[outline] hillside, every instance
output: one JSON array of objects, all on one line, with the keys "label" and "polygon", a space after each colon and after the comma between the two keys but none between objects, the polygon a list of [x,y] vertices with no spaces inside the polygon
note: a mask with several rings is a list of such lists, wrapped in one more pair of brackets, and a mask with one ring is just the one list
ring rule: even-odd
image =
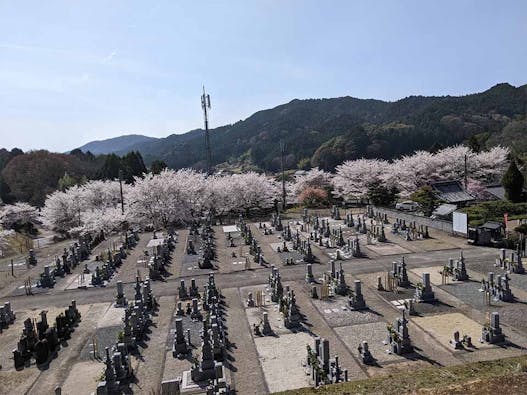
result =
[{"label": "hillside", "polygon": [[147,144],[157,140],[156,138],[141,135],[131,134],[103,140],[92,141],[78,148],[85,153],[89,151],[94,155],[114,153],[122,154],[131,151],[131,147],[137,145]]},{"label": "hillside", "polygon": [[[444,146],[468,142],[476,149],[499,144],[506,145],[522,153],[527,151],[527,85],[516,87],[505,83],[494,86],[485,92],[457,97],[448,96],[440,97],[411,96],[394,102],[346,97],[327,99],[295,100],[268,110],[259,111],[243,121],[211,129],[212,155],[214,163],[235,167],[256,168],[272,171],[278,170],[280,165],[280,154],[278,141],[282,139],[286,145],[286,168],[318,166],[330,170],[343,161],[362,157],[390,159],[422,149],[429,150]],[[204,139],[202,130],[194,130],[180,135],[171,135],[165,138],[136,142],[125,149],[140,151],[147,163],[160,158],[173,168],[190,167],[202,168],[204,161]],[[115,147],[112,139],[101,142]]]},{"label": "hillside", "polygon": [[527,383],[527,360],[524,356],[489,361],[475,362],[445,367],[437,367],[413,370],[411,375],[406,372],[401,372],[342,383],[322,386],[318,388],[304,388],[277,393],[277,395],[315,395],[369,394],[398,395],[404,394],[449,395],[453,394],[474,395],[489,395],[499,392],[505,394],[525,394],[524,388]]}]

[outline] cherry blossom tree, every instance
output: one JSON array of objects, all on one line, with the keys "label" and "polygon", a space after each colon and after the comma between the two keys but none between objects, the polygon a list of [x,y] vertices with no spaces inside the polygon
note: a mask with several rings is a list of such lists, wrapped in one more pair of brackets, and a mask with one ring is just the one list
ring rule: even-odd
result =
[{"label": "cherry blossom tree", "polygon": [[327,203],[328,195],[327,191],[323,189],[319,188],[313,187],[308,186],[303,189],[298,198],[299,202],[307,207],[316,207],[322,204]]},{"label": "cherry blossom tree", "polygon": [[472,157],[468,164],[470,177],[487,183],[491,183],[499,181],[507,169],[509,162],[508,157],[510,152],[509,149],[500,146],[496,146],[487,151],[482,151]]},{"label": "cherry blossom tree", "polygon": [[374,182],[383,182],[383,176],[389,169],[390,164],[387,161],[374,159],[361,159],[357,160],[344,162],[342,165],[337,166],[336,170],[336,174],[333,180],[334,192],[335,196],[347,198],[350,197],[366,197],[368,190],[368,186]]},{"label": "cherry blossom tree", "polygon": [[381,178],[384,183],[387,187],[396,187],[400,192],[402,196],[407,196],[421,187],[431,180],[436,166],[436,159],[433,153],[425,151],[417,151],[412,155],[408,155],[393,161],[386,169]]},{"label": "cherry blossom tree", "polygon": [[319,189],[326,190],[332,187],[332,174],[319,169],[320,168],[313,168],[302,175],[296,176],[294,181],[293,188],[294,191],[297,196],[301,194],[307,187],[310,187]]},{"label": "cherry blossom tree", "polygon": [[238,204],[236,197],[231,190],[232,183],[231,180],[231,176],[227,175],[215,175],[207,177],[205,182],[205,186],[203,189],[201,197],[202,202],[201,205],[202,210],[207,211],[214,212],[214,214],[220,217],[234,211]]},{"label": "cherry blossom tree", "polygon": [[233,208],[235,212],[245,212],[251,209],[260,209],[272,207],[275,199],[279,198],[280,194],[280,188],[275,180],[264,175],[252,172],[229,175],[229,192],[234,200],[235,204]]},{"label": "cherry blossom tree", "polygon": [[470,177],[481,182],[494,182],[499,179],[507,167],[508,163],[507,157],[509,152],[507,148],[495,147],[488,151],[476,153],[464,146],[456,146],[443,149],[434,154],[420,150],[414,154],[393,161],[383,178],[385,183],[389,186],[397,186],[403,196],[408,196],[413,192],[431,181],[456,180],[464,178],[465,168],[465,156],[467,160],[467,171]]},{"label": "cherry blossom tree", "polygon": [[73,228],[82,226],[81,216],[82,210],[83,212],[82,192],[79,186],[73,186],[64,192],[60,191],[57,191],[48,196],[46,200],[45,205],[41,212],[43,223],[55,231],[65,234],[69,232]]},{"label": "cherry blossom tree", "polygon": [[75,236],[86,233],[96,233],[102,231],[106,234],[110,234],[114,232],[120,231],[130,222],[128,215],[122,213],[121,207],[108,207],[106,208],[95,208],[87,211],[81,212],[81,225],[68,230],[70,234]]},{"label": "cherry blossom tree", "polygon": [[20,202],[12,205],[6,205],[0,208],[0,224],[6,229],[14,229],[17,224],[22,224],[33,223],[37,220],[38,214],[37,209],[29,204]]},{"label": "cherry blossom tree", "polygon": [[[83,184],[79,189],[80,196],[85,210],[96,209],[102,209],[110,207],[115,208],[120,204],[120,183],[117,181],[105,181],[95,180]],[[124,195],[130,188],[129,184],[123,184],[123,193]]]},{"label": "cherry blossom tree", "polygon": [[203,185],[203,174],[187,169],[177,171],[166,169],[158,174],[149,173],[143,178],[136,178],[134,185],[127,194],[128,208],[130,212],[130,217],[134,222],[143,226],[152,225],[156,227],[163,227],[191,220],[200,200],[199,193]]},{"label": "cherry blossom tree", "polygon": [[[142,227],[150,226],[161,227],[188,222],[207,212],[213,212],[219,216],[273,207],[275,201],[280,200],[282,187],[271,177],[253,172],[240,174],[207,176],[203,173],[188,169],[174,170],[165,169],[158,174],[148,174],[141,178],[135,178],[132,185],[123,185],[125,215],[121,211],[120,184],[116,181],[91,181],[79,186],[74,186],[63,192],[57,191],[48,196],[41,215],[44,224],[57,231],[66,234],[103,230],[108,233],[119,230],[126,224]],[[345,162],[337,167],[335,176],[316,168],[286,184],[287,200],[296,202],[302,191],[311,188],[328,191],[332,186],[334,195],[341,197],[367,197],[369,186],[376,184],[389,188],[396,187],[403,196],[408,196],[431,181],[463,178],[466,158],[469,175],[475,182],[484,183],[499,179],[507,167],[508,148],[496,147],[486,152],[475,153],[465,146],[455,146],[433,153],[419,151],[391,162],[374,159],[362,159]],[[30,205],[18,204],[0,209],[0,223],[7,225],[15,218],[32,218],[37,213]]]},{"label": "cherry blossom tree", "polygon": [[9,238],[15,235],[15,232],[12,230],[8,230],[0,229],[0,250],[3,250],[7,248],[9,243]]},{"label": "cherry blossom tree", "polygon": [[487,190],[484,184],[480,181],[476,180],[472,178],[468,178],[467,181],[467,192],[473,196],[480,200],[491,200],[493,197]]}]

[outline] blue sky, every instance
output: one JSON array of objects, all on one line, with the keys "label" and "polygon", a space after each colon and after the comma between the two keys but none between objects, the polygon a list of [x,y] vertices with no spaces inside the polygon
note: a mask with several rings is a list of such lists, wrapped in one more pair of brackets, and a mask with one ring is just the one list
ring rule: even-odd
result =
[{"label": "blue sky", "polygon": [[394,100],[411,95],[456,95],[482,91],[499,82],[508,82],[516,86],[527,83],[527,1],[426,0],[348,1],[275,0],[213,1],[10,1],[0,0],[0,147],[64,151],[94,140],[132,133],[161,137],[174,133],[181,133],[203,126],[200,102],[201,87],[204,83],[212,98],[211,127],[246,119],[251,113],[295,99],[346,96]]}]

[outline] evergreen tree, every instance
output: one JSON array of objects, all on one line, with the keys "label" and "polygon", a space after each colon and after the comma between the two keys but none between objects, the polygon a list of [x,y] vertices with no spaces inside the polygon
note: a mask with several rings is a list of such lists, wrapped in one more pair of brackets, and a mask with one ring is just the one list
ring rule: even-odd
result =
[{"label": "evergreen tree", "polygon": [[142,157],[138,151],[131,151],[121,158],[121,168],[123,171],[123,176],[125,181],[130,183],[133,182],[133,178],[136,176],[141,176],[145,173],[148,173]]},{"label": "evergreen tree", "polygon": [[518,168],[515,160],[513,159],[510,164],[507,170],[502,179],[502,184],[505,190],[505,197],[510,201],[516,203],[523,201],[524,195],[523,193],[524,177]]},{"label": "evergreen tree", "polygon": [[374,181],[369,185],[367,194],[368,198],[373,205],[378,206],[390,206],[396,201],[399,191],[394,187],[389,188],[384,185],[379,181]]},{"label": "evergreen tree", "polygon": [[410,196],[411,199],[419,204],[425,216],[430,216],[435,208],[440,202],[437,198],[433,190],[430,186],[427,185],[422,187],[415,192]]},{"label": "evergreen tree", "polygon": [[66,172],[65,172],[63,177],[60,178],[58,182],[58,189],[62,191],[64,191],[73,186],[76,184],[76,180],[72,177]]},{"label": "evergreen tree", "polygon": [[167,168],[167,165],[164,161],[160,160],[154,160],[151,165],[150,169],[153,174],[158,174],[162,172],[163,170]]},{"label": "evergreen tree", "polygon": [[11,194],[11,191],[8,184],[4,181],[4,180],[0,175],[0,203],[9,204],[13,202],[13,198]]},{"label": "evergreen tree", "polygon": [[111,180],[119,178],[119,171],[121,168],[121,160],[115,153],[107,155],[104,163],[98,172],[98,178],[103,179],[101,180],[106,180],[110,179]]}]

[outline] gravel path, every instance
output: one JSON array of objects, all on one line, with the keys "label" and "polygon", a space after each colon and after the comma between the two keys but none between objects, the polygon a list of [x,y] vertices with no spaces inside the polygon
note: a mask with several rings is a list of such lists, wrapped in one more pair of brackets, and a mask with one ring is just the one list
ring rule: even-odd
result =
[{"label": "gravel path", "polygon": [[222,290],[227,306],[227,310],[226,315],[229,334],[229,340],[232,344],[230,355],[232,359],[226,366],[230,368],[233,373],[234,382],[236,393],[241,395],[260,394],[268,393],[262,370],[257,357],[257,352],[250,331],[243,305],[242,306],[240,291],[236,288],[231,288]]}]

